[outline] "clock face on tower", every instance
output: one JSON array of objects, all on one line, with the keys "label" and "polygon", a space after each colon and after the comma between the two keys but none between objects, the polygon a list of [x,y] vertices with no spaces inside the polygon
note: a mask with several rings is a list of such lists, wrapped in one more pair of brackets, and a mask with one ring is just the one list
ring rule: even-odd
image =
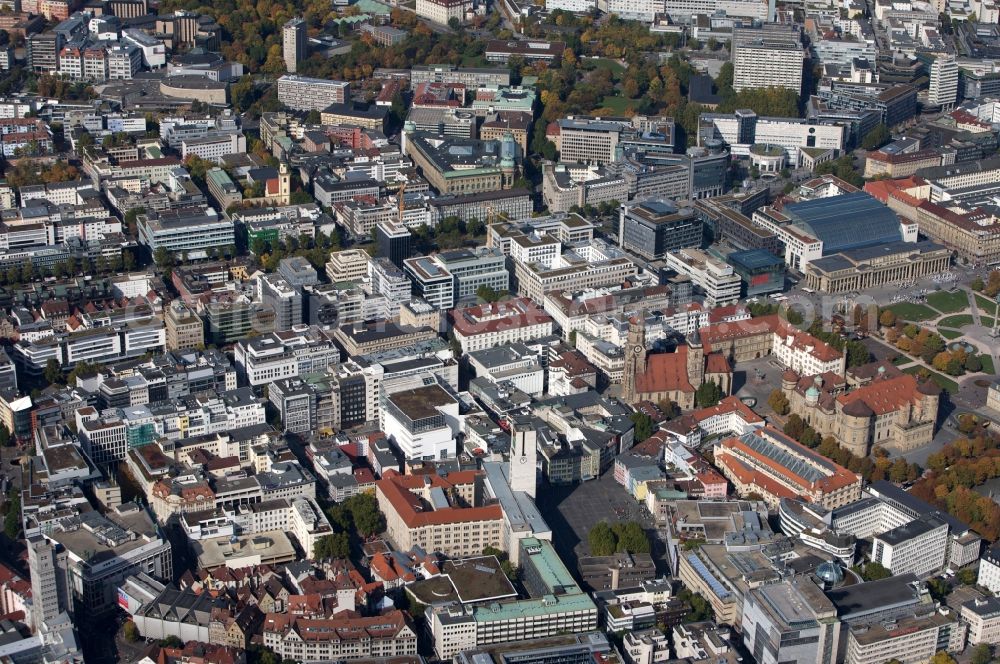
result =
[{"label": "clock face on tower", "polygon": [[639,354],[644,350],[642,345],[636,345],[633,349],[634,354],[638,355]]},{"label": "clock face on tower", "polygon": [[527,457],[525,456],[521,456],[520,459],[520,463],[523,464],[527,463]]}]

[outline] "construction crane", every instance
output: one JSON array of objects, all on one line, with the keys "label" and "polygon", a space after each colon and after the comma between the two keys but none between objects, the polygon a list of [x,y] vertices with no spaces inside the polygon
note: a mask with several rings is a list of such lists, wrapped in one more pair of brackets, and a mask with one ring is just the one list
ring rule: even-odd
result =
[{"label": "construction crane", "polygon": [[398,223],[403,226],[403,222],[405,207],[405,203],[404,194],[407,184],[406,180],[401,184],[397,192],[398,202]]}]

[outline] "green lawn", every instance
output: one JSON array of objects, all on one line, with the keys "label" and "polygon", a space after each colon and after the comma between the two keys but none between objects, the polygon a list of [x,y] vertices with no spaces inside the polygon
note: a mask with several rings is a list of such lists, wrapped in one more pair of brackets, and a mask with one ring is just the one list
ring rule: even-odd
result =
[{"label": "green lawn", "polygon": [[994,324],[994,318],[987,316],[981,316],[980,321],[983,326],[988,328],[992,328]]},{"label": "green lawn", "polygon": [[979,357],[982,367],[982,372],[992,375],[995,374],[995,370],[992,356],[989,354],[980,354]]},{"label": "green lawn", "polygon": [[886,307],[886,309],[891,310],[896,316],[905,320],[914,321],[922,321],[932,319],[938,315],[936,311],[925,305],[906,302],[901,302]]},{"label": "green lawn", "polygon": [[[931,371],[930,377],[936,384],[944,390],[953,394],[958,391],[958,384],[953,380],[947,377]],[[916,365],[903,369],[904,372],[910,374],[917,374],[923,367]]]},{"label": "green lawn", "polygon": [[961,290],[957,290],[953,292],[943,291],[937,291],[930,294],[926,298],[929,305],[942,313],[952,313],[966,310],[969,305],[968,298],[966,292]]},{"label": "green lawn", "polygon": [[981,313],[985,313],[996,316],[996,303],[988,298],[981,295],[977,294],[975,295],[977,307],[980,309]]},{"label": "green lawn", "polygon": [[973,316],[966,314],[962,314],[958,315],[954,315],[943,318],[937,323],[937,327],[944,327],[958,329],[964,326],[971,325],[973,322]]},{"label": "green lawn", "polygon": [[944,329],[939,328],[937,331],[943,337],[948,340],[953,340],[963,335],[961,331],[956,330]]},{"label": "green lawn", "polygon": [[905,366],[910,364],[915,360],[903,354],[898,355],[891,361],[894,366],[900,367]]},{"label": "green lawn", "polygon": [[616,115],[624,115],[627,108],[632,106],[633,110],[637,105],[639,100],[630,99],[626,97],[616,96],[607,96],[602,101],[600,105],[601,108],[607,108],[613,110]]},{"label": "green lawn", "polygon": [[600,68],[610,70],[616,80],[620,78],[626,69],[619,63],[613,60],[602,58],[593,59],[589,58],[584,58],[581,63],[582,68],[589,71]]}]

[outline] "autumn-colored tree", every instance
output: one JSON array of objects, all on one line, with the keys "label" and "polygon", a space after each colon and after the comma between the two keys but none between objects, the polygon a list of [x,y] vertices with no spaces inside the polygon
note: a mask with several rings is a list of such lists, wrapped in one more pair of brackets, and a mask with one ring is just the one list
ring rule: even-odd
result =
[{"label": "autumn-colored tree", "polygon": [[945,351],[937,354],[933,359],[932,366],[939,371],[945,371],[952,358],[951,353]]},{"label": "autumn-colored tree", "polygon": [[797,440],[800,438],[805,430],[806,425],[805,423],[798,414],[792,414],[788,419],[784,427],[784,433]]},{"label": "autumn-colored tree", "polygon": [[952,657],[946,652],[942,650],[936,653],[930,660],[930,664],[957,664],[956,660]]},{"label": "autumn-colored tree", "polygon": [[909,473],[908,463],[902,457],[898,457],[892,464],[889,471],[889,480],[896,483],[902,483],[906,481]]},{"label": "autumn-colored tree", "polygon": [[768,398],[768,404],[776,414],[784,416],[789,412],[790,404],[786,395],[779,389],[775,389],[770,394]]},{"label": "autumn-colored tree", "polygon": [[1000,291],[1000,270],[993,270],[988,276],[982,292],[989,297],[995,297]]},{"label": "autumn-colored tree", "polygon": [[63,161],[59,161],[49,164],[37,160],[21,159],[15,165],[8,168],[5,175],[8,184],[13,187],[18,188],[25,186],[71,181],[79,178],[79,172],[77,168]]}]

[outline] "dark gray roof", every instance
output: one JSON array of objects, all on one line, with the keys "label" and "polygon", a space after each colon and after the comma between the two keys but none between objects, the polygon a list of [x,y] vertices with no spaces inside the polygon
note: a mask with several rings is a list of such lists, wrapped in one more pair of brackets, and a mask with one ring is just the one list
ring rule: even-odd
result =
[{"label": "dark gray roof", "polygon": [[923,519],[917,519],[898,527],[876,536],[876,538],[891,545],[896,545],[932,531],[946,524],[945,522],[936,516],[930,516]]},{"label": "dark gray roof", "polygon": [[851,585],[835,589],[827,592],[827,597],[836,607],[838,616],[842,617],[857,613],[869,613],[890,607],[919,602],[919,591],[911,585],[918,580],[915,574],[906,574],[870,582]]},{"label": "dark gray roof", "polygon": [[718,105],[722,100],[720,96],[714,92],[714,81],[709,75],[695,75],[690,78],[689,87],[689,102],[710,105]]}]

